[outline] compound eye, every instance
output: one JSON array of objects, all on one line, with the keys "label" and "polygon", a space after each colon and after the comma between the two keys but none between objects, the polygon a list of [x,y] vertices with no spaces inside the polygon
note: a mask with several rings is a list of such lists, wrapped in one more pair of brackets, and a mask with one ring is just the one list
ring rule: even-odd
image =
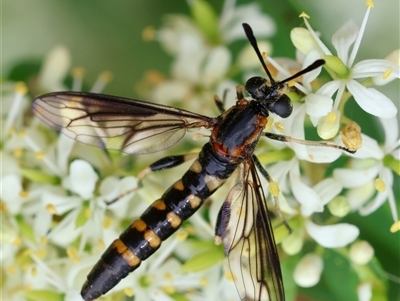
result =
[{"label": "compound eye", "polygon": [[286,118],[290,116],[293,108],[292,103],[290,99],[287,95],[283,94],[276,102],[270,103],[268,109],[273,113],[274,113],[283,118]]},{"label": "compound eye", "polygon": [[265,79],[261,77],[253,77],[246,81],[245,88],[246,90],[253,98],[258,99],[260,96],[260,90],[265,84]]}]

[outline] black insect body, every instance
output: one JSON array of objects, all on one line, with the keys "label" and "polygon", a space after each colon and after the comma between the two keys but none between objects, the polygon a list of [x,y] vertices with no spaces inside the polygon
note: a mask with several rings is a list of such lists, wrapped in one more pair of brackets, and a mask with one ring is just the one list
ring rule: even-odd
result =
[{"label": "black insect body", "polygon": [[[237,92],[238,101],[236,105],[225,111],[222,102],[216,99],[221,115],[215,119],[187,111],[151,103],[101,94],[70,92],[55,92],[38,97],[32,105],[33,111],[41,120],[70,137],[81,142],[109,149],[117,149],[130,154],[141,154],[155,152],[166,148],[178,142],[188,129],[204,127],[211,130],[210,141],[204,145],[197,158],[186,173],[177,181],[111,244],[89,274],[81,292],[83,300],[93,300],[106,293],[160,247],[161,243],[175,232],[202,204],[211,195],[240,167],[242,171],[240,182],[232,188],[221,210],[217,226],[217,236],[221,237],[238,292],[242,300],[262,300],[281,301],[285,300],[280,266],[263,190],[257,170],[271,183],[271,178],[253,153],[261,136],[283,141],[290,141],[289,137],[263,132],[270,112],[286,117],[290,115],[292,107],[289,99],[284,93],[288,81],[322,65],[324,61],[320,60],[284,81],[274,82],[263,61],[251,29],[246,23],[242,25],[270,79],[270,85],[265,79],[257,77],[248,80],[245,87],[253,99],[247,101],[239,88]],[[160,160],[150,166],[152,171],[173,167],[188,159],[184,156],[174,156]],[[352,152],[346,148],[334,145],[329,146]]]}]

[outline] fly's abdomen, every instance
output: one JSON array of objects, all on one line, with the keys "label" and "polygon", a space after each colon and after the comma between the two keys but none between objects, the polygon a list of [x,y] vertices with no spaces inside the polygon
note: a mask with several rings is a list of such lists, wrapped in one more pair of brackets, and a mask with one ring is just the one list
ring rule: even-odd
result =
[{"label": "fly's abdomen", "polygon": [[141,263],[158,249],[163,241],[173,234],[181,225],[184,221],[194,214],[204,201],[208,197],[220,187],[236,168],[237,164],[225,161],[221,161],[213,151],[212,146],[208,143],[203,148],[198,158],[180,180],[176,182],[136,220],[111,244],[89,274],[81,292],[83,300],[94,300],[111,289],[123,278],[138,267]]}]

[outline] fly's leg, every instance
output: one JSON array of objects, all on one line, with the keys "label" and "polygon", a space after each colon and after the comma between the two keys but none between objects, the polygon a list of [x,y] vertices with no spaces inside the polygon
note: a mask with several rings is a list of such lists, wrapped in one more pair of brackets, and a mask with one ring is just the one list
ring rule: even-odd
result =
[{"label": "fly's leg", "polygon": [[325,142],[311,141],[299,139],[294,138],[289,136],[277,134],[267,132],[263,134],[268,138],[279,141],[284,142],[293,142],[305,145],[312,146],[330,147],[331,148],[337,149],[353,154],[358,150],[356,149],[352,149],[342,146]]},{"label": "fly's leg", "polygon": [[280,218],[290,233],[291,233],[291,229],[279,208],[279,202],[278,198],[280,190],[278,184],[272,178],[267,171],[262,165],[259,160],[254,154],[252,157],[255,165],[257,169],[261,174],[267,181],[269,185],[269,190],[273,198],[275,207]]},{"label": "fly's leg", "polygon": [[160,159],[150,165],[146,168],[139,172],[138,177],[137,175],[138,180],[140,180],[146,175],[149,173],[166,169],[169,169],[180,165],[190,160],[194,159],[198,157],[198,153],[196,152],[192,152],[194,153],[189,153],[181,155],[172,156],[168,156]]},{"label": "fly's leg", "polygon": [[[180,165],[190,160],[197,158],[198,153],[190,153],[186,154],[173,156],[168,156],[160,159],[150,165],[141,171],[139,173],[137,177],[138,181],[142,180],[144,176],[152,172],[160,171],[165,169],[169,169]],[[127,191],[115,198],[111,200],[107,200],[105,204],[109,205],[113,204],[121,198],[137,190],[139,188],[137,187]]]},{"label": "fly's leg", "polygon": [[217,95],[214,96],[214,100],[216,105],[218,109],[221,114],[225,112],[226,110],[225,106],[226,102],[226,99],[228,90],[226,88],[223,93],[222,101]]}]

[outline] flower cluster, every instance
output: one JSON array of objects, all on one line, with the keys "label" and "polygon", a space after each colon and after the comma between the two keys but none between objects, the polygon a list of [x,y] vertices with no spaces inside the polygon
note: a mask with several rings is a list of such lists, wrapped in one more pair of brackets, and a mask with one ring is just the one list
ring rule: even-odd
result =
[{"label": "flower cluster", "polygon": [[[276,80],[286,78],[321,58],[327,62],[323,67],[303,75],[299,83],[289,83],[289,95],[293,102],[293,114],[285,119],[271,114],[269,132],[294,137],[289,143],[274,141],[260,142],[257,155],[279,188],[274,192],[264,191],[279,200],[276,207],[292,229],[290,236],[284,225],[275,227],[275,240],[283,251],[281,260],[285,278],[292,278],[297,287],[311,287],[318,284],[324,271],[328,254],[334,254],[351,265],[358,285],[354,289],[360,301],[369,300],[372,292],[384,298],[386,291],[371,265],[375,249],[367,242],[359,239],[360,229],[355,225],[340,220],[356,211],[363,216],[371,214],[388,201],[393,221],[392,233],[400,229],[394,190],[400,171],[400,141],[397,109],[392,100],[371,86],[384,85],[400,77],[399,50],[394,50],[386,59],[369,59],[357,62],[357,55],[373,3],[368,1],[365,15],[360,27],[350,20],[331,37],[336,55],[331,52],[311,26],[305,13],[300,14],[306,28],[293,28],[291,38],[297,52],[297,60],[272,57],[272,44],[263,40],[257,42]],[[2,295],[6,300],[80,300],[79,292],[87,274],[106,248],[132,220],[138,217],[171,183],[151,173],[143,179],[135,177],[144,166],[134,158],[79,144],[47,127],[29,113],[30,97],[25,83],[3,83],[2,146],[2,230],[1,259],[4,276]],[[255,4],[236,6],[234,0],[226,0],[219,16],[204,0],[190,1],[191,16],[170,15],[161,29],[145,28],[143,38],[158,41],[173,58],[170,77],[151,71],[137,87],[148,100],[169,105],[175,105],[200,114],[212,114],[214,95],[224,96],[225,107],[235,104],[237,78],[244,82],[252,75],[262,75],[259,61],[248,43],[236,56],[230,50],[231,43],[244,38],[241,23],[249,21],[258,40],[270,37],[275,33],[275,23]],[[222,248],[213,244],[214,228],[219,210],[235,179],[231,179],[211,197],[211,203],[194,216],[148,260],[110,291],[110,300],[123,300],[128,295],[138,300],[239,300]],[[45,60],[35,85],[28,88],[35,93],[70,89],[62,83],[70,69],[70,57],[67,49],[61,46],[52,50]],[[366,114],[376,116],[384,131],[384,144],[362,133],[359,126],[344,113],[345,104],[354,100]],[[345,154],[344,159],[337,160],[344,153],[336,148],[304,143],[306,128],[314,130],[323,139],[357,150],[356,154]],[[84,73],[82,68],[72,70],[72,90],[80,91]],[[106,72],[99,76],[91,91],[100,93],[112,76]],[[169,170],[168,176],[179,178],[183,169]],[[277,225],[283,221],[275,218],[272,225]],[[196,138],[209,134],[205,131]],[[289,258],[296,258],[296,265]]]}]

